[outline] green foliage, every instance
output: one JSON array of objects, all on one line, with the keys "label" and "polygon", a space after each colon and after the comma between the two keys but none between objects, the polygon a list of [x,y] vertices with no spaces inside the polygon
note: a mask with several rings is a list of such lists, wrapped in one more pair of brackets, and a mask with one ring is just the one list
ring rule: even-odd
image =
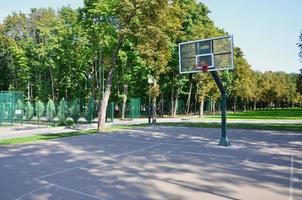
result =
[{"label": "green foliage", "polygon": [[33,118],[34,109],[31,103],[32,102],[27,102],[25,106],[24,111],[25,119],[29,121],[30,120]]},{"label": "green foliage", "polygon": [[[300,73],[298,77],[296,83],[296,87],[297,91],[301,96],[302,94],[302,69],[300,69]],[[301,46],[302,48],[302,43]]]},{"label": "green foliage", "polygon": [[[103,89],[110,100],[117,101],[120,95],[127,98],[140,97],[146,102],[149,91],[149,86],[147,82],[147,75],[152,75],[157,81],[159,88],[153,89],[154,96],[161,94],[164,100],[174,102],[181,100],[189,99],[190,84],[193,83],[191,103],[209,97],[215,101],[219,100],[219,92],[210,76],[197,75],[192,78],[187,75],[178,75],[178,43],[186,41],[226,35],[226,31],[216,26],[209,16],[210,10],[205,4],[195,0],[178,0],[174,1],[162,0],[143,0],[139,1],[119,0],[90,0],[84,2],[84,7],[75,10],[69,7],[63,7],[57,10],[46,8],[32,9],[29,14],[15,12],[5,18],[4,22],[0,26],[0,90],[15,90],[27,92],[29,87],[30,96],[46,102],[50,96],[56,100],[63,98],[85,100],[92,94],[97,100],[103,97]],[[302,70],[300,75],[272,72],[266,72],[262,73],[253,71],[240,48],[235,48],[235,69],[227,72],[220,73],[228,94],[228,101],[232,101],[242,105],[250,103],[263,107],[272,106],[287,106],[291,104],[299,105],[302,101]],[[302,31],[297,45],[300,50],[300,57],[302,60]],[[90,108],[86,106],[86,120],[92,121]],[[46,118],[53,118],[54,114],[48,113],[46,108]],[[72,109],[75,114],[74,122],[78,117],[76,112],[77,106]],[[106,79],[107,88],[102,84]],[[64,122],[67,114],[62,114]]]},{"label": "green foliage", "polygon": [[302,61],[302,30],[300,33],[299,40],[297,44],[300,49],[299,56]]},{"label": "green foliage", "polygon": [[46,117],[48,121],[54,120],[53,119],[55,116],[56,110],[55,105],[53,101],[53,100],[50,99],[47,103],[46,106]]},{"label": "green foliage", "polygon": [[68,108],[67,103],[64,98],[62,98],[59,104],[58,108],[57,115],[60,121],[60,122],[64,124],[68,116]]},{"label": "green foliage", "polygon": [[35,105],[35,110],[36,116],[38,121],[40,121],[41,118],[44,114],[45,108],[44,103],[39,100],[38,100]]},{"label": "green foliage", "polygon": [[76,100],[72,101],[69,112],[70,113],[70,117],[72,118],[74,123],[77,123],[80,117],[80,106],[79,101],[78,99],[74,99]]}]

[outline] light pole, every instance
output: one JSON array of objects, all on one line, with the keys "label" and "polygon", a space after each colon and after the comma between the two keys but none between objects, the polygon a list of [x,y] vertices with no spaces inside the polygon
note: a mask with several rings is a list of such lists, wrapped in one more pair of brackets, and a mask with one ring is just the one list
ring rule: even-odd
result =
[{"label": "light pole", "polygon": [[152,85],[154,81],[152,76],[150,75],[148,75],[148,82],[149,86],[148,97],[148,124],[151,124],[151,100],[150,93],[151,83]]}]

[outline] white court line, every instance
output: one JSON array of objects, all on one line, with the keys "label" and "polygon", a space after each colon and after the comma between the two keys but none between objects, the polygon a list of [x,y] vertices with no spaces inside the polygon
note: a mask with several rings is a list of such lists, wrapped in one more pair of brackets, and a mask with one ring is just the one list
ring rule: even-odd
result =
[{"label": "white court line", "polygon": [[289,192],[289,200],[293,200],[293,193],[294,189],[293,185],[294,173],[294,156],[292,153],[291,157],[290,172],[290,177]]},{"label": "white court line", "polygon": [[146,141],[137,140],[123,139],[119,139],[105,138],[101,138],[101,140],[108,140],[115,141],[126,142],[139,143],[154,144],[154,142]]},{"label": "white court line", "polygon": [[118,157],[127,155],[135,153],[141,151],[152,148],[158,146],[162,145],[162,143],[157,143],[159,144],[152,145],[139,149],[133,151],[127,152],[123,154],[118,154],[120,155],[113,156],[113,158],[117,158]]},{"label": "white court line", "polygon": [[81,192],[77,190],[76,190],[66,187],[51,183],[53,184],[50,185],[54,185],[52,186],[65,190],[80,194],[84,196],[90,197],[96,199],[101,200],[105,200],[105,199],[98,197],[97,196],[82,192]]},{"label": "white court line", "polygon": [[212,154],[202,153],[188,152],[183,152],[181,153],[196,155],[202,155],[209,156],[220,157],[231,158],[235,158],[235,156],[230,156],[222,155]]},{"label": "white court line", "polygon": [[[139,143],[154,144],[154,142],[144,141],[137,140],[123,139],[116,139],[106,138],[102,138],[102,140],[109,140],[113,141],[128,142]],[[174,146],[187,147],[200,148],[200,145],[197,145],[200,144],[201,144],[201,142],[197,144],[195,145],[184,144],[180,144],[165,142],[160,143],[164,145]],[[202,143],[208,143],[204,141],[203,141]],[[217,145],[218,147],[218,142]]]},{"label": "white court line", "polygon": [[[88,163],[81,165],[70,168],[69,168],[62,170],[61,170],[48,174],[34,178],[34,180],[38,180],[51,176],[63,173],[76,169],[90,165],[94,164],[92,163]],[[123,156],[128,155],[141,151],[158,146],[162,145],[161,144],[160,142],[159,144],[151,145],[143,148],[137,149],[133,151],[127,152],[125,153],[112,156],[112,158],[115,158]]]},{"label": "white court line", "polygon": [[34,178],[32,179],[37,180],[38,180],[51,176],[58,174],[64,173],[75,169],[87,166],[91,164],[92,163],[88,163],[81,165],[70,168],[69,168],[62,170],[61,170],[48,174]]},{"label": "white court line", "polygon": [[47,185],[40,187],[36,189],[26,193],[16,198],[15,200],[22,200],[22,198],[27,196],[35,192],[39,191],[43,189],[52,186],[50,185]]}]

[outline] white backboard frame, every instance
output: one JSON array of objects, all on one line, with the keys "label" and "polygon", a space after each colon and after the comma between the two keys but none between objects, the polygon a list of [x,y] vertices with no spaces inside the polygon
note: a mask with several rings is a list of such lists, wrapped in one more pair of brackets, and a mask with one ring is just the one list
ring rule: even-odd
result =
[{"label": "white backboard frame", "polygon": [[[234,46],[233,35],[226,35],[228,36],[223,36],[219,37],[204,39],[191,41],[179,43],[178,47],[179,55],[179,72],[180,74],[184,74],[200,72],[203,70],[181,71],[181,61],[182,63],[181,56],[181,46],[185,44],[189,44],[202,42],[209,41],[219,40],[223,39],[228,38],[231,40],[230,44],[231,49],[229,53],[230,53],[231,57],[231,63],[230,67],[220,68],[216,68],[215,65],[215,61],[214,57],[216,54],[212,52],[211,54],[213,54],[212,58],[212,62],[214,66],[210,67],[209,65],[208,71],[216,71],[229,70],[234,68]],[[199,56],[205,55],[209,55],[209,53],[205,54],[195,54],[195,58],[196,62],[195,64],[197,64],[197,60]]]}]

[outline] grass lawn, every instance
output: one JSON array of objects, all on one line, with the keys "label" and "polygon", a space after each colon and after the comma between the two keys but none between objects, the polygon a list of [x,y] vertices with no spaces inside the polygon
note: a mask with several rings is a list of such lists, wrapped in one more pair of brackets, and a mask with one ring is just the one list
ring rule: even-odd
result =
[{"label": "grass lawn", "polygon": [[[241,129],[246,129],[265,130],[272,130],[285,131],[289,131],[302,132],[302,124],[273,124],[267,123],[259,124],[239,123],[229,123],[226,128]],[[158,125],[169,126],[191,127],[204,128],[220,128],[222,124],[213,122],[209,123],[205,123],[201,122],[200,123],[192,122],[183,122],[179,123],[169,122],[165,122],[163,123],[158,123]]]},{"label": "grass lawn", "polygon": [[[45,134],[28,136],[24,137],[12,138],[4,139],[0,139],[0,145],[23,144],[24,143],[26,143],[40,141],[44,141],[48,140],[57,139],[68,137],[78,136],[83,135],[94,134],[98,132],[98,130],[96,129],[91,129],[89,130],[80,131],[70,132],[61,133],[49,134]],[[132,128],[139,127],[147,126],[147,124],[143,124],[141,125],[125,125],[117,126],[106,128],[106,133],[124,129],[128,129]]]},{"label": "grass lawn", "polygon": [[[32,142],[43,141],[63,138],[90,134],[94,134],[98,132],[95,128],[90,130],[81,131],[62,133],[50,134],[36,135],[24,137],[17,138],[3,139],[0,140],[0,145],[5,145],[20,144]],[[227,128],[242,129],[270,130],[291,131],[302,132],[302,124],[260,124],[230,123]],[[191,122],[183,122],[179,123],[171,122],[166,122],[164,123],[159,123],[156,125],[167,126],[185,127],[208,128],[221,128],[220,123],[207,123],[199,122],[201,123]],[[150,126],[147,124],[139,124],[135,125],[125,125],[110,127],[106,129],[106,133],[120,130],[136,128],[145,127]]]},{"label": "grass lawn", "polygon": [[[298,119],[302,120],[302,108],[286,108],[284,109],[278,109],[260,110],[254,111],[238,112],[234,113],[229,111],[227,114],[227,118],[232,119],[276,119],[293,120]],[[217,116],[209,116],[209,118],[220,118],[220,115],[215,115]]]}]

